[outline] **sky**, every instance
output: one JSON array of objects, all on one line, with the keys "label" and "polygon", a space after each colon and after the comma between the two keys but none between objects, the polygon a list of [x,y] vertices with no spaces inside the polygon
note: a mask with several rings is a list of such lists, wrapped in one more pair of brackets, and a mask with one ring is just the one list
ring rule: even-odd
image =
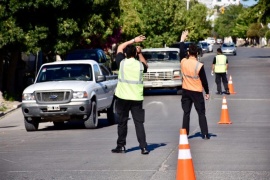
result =
[{"label": "sky", "polygon": [[257,4],[259,0],[255,1],[256,0],[245,0],[247,1],[240,0],[241,4],[248,6],[251,6]]}]

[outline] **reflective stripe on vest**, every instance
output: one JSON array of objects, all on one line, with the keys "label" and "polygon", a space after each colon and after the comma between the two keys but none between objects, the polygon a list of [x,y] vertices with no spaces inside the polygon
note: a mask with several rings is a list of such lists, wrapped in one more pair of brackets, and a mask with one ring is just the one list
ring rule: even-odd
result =
[{"label": "reflective stripe on vest", "polygon": [[128,58],[130,59],[125,59],[121,61],[119,70],[118,79],[118,83],[116,89],[115,95],[119,98],[126,100],[130,100],[141,101],[143,100],[143,88],[144,90],[143,83],[143,68],[144,70],[143,64],[139,61],[133,58]]},{"label": "reflective stripe on vest", "polygon": [[194,70],[194,76],[190,76],[183,73],[181,74],[184,76],[188,78],[197,79],[199,79],[198,72],[198,68],[200,64],[198,61],[196,64],[196,66]]},{"label": "reflective stripe on vest", "polygon": [[124,76],[124,72],[123,67],[124,69],[125,60],[122,61],[122,66],[120,66],[120,69],[121,73],[120,71],[121,76],[118,80],[118,81],[123,82],[125,82],[131,84],[143,84],[143,81],[141,81],[142,79],[143,74],[140,72],[143,71],[143,66],[141,62],[140,64],[140,68],[139,81],[126,80]]},{"label": "reflective stripe on vest", "polygon": [[183,77],[183,81],[182,88],[188,90],[199,92],[202,92],[203,90],[202,84],[199,76],[199,72],[203,64],[199,62],[195,59],[184,59],[181,61],[181,65]]},{"label": "reflective stripe on vest", "polygon": [[226,56],[221,54],[216,56],[216,61],[214,71],[217,73],[225,73],[226,71]]}]

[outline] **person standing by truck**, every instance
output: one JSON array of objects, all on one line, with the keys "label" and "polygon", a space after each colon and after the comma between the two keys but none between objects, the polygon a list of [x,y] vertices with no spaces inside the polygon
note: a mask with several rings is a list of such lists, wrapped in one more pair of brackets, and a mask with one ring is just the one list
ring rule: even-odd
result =
[{"label": "person standing by truck", "polygon": [[208,132],[208,128],[207,121],[205,113],[205,103],[203,95],[203,89],[205,92],[205,99],[208,100],[209,98],[209,90],[208,83],[205,72],[203,64],[198,61],[197,58],[198,49],[196,44],[190,44],[188,52],[188,59],[186,58],[182,59],[181,63],[183,81],[182,90],[182,98],[181,100],[183,112],[184,110],[182,128],[187,130],[187,135],[189,134],[190,114],[193,102],[199,118],[199,123],[201,130],[203,140],[204,139],[210,139]]},{"label": "person standing by truck", "polygon": [[[125,153],[126,151],[125,147],[126,143],[127,131],[128,130],[127,125],[129,118],[129,112],[131,112],[135,126],[137,138],[141,152],[144,155],[149,154],[147,147],[146,137],[144,125],[145,119],[145,112],[143,108],[143,73],[147,71],[147,63],[145,59],[141,53],[141,48],[133,45],[133,43],[143,42],[146,38],[141,35],[129,41],[123,43],[119,45],[117,50],[116,61],[119,66],[118,83],[116,89],[115,96],[117,97],[116,102],[116,112],[119,114],[118,131],[117,147],[111,150],[113,154],[114,153]],[[139,58],[139,61],[135,58],[137,54]]]}]

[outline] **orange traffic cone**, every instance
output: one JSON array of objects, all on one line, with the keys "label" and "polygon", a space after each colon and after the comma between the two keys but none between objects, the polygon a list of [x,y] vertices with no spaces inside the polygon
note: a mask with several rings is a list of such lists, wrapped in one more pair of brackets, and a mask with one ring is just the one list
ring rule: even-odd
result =
[{"label": "orange traffic cone", "polygon": [[222,105],[221,114],[219,124],[232,124],[232,122],[230,120],[229,113],[227,105],[227,102],[225,96],[223,98]]},{"label": "orange traffic cone", "polygon": [[228,86],[230,94],[236,94],[236,92],[234,92],[234,88],[232,80],[232,77],[231,74],[228,82]]},{"label": "orange traffic cone", "polygon": [[176,180],[194,180],[196,179],[194,169],[191,155],[190,148],[188,141],[186,129],[180,129],[180,138],[179,142],[178,161],[176,177]]}]

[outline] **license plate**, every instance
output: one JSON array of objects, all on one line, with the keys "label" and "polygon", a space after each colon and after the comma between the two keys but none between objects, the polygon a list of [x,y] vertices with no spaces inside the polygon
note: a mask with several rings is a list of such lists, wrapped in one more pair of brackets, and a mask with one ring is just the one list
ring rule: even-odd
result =
[{"label": "license plate", "polygon": [[48,111],[59,111],[60,110],[60,106],[58,105],[48,105],[47,108]]},{"label": "license plate", "polygon": [[152,86],[155,87],[162,87],[163,83],[161,82],[152,82]]}]

